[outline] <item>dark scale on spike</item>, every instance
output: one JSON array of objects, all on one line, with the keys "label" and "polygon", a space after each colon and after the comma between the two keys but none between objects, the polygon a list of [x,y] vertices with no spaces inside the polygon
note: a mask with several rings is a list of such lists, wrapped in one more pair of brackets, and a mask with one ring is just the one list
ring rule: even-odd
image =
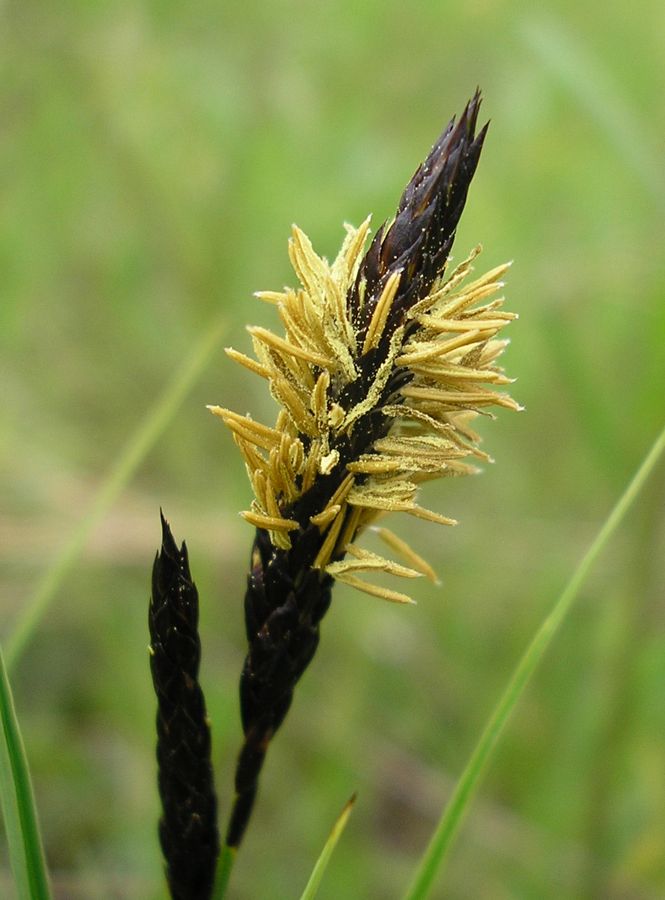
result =
[{"label": "dark scale on spike", "polygon": [[[464,207],[469,187],[477,166],[487,129],[487,124],[476,137],[475,132],[481,97],[477,91],[456,124],[454,119],[448,124],[423,163],[417,169],[402,196],[393,222],[382,226],[374,238],[359,270],[354,291],[347,301],[358,332],[363,336],[375,304],[387,279],[396,269],[403,272],[398,293],[391,311],[392,331],[409,307],[426,295],[433,281],[442,271],[452,247],[456,229]],[[361,310],[360,295],[363,281],[366,300]]]},{"label": "dark scale on spike", "polygon": [[296,683],[313,657],[319,641],[319,624],[330,603],[333,578],[311,568],[320,540],[317,528],[310,526],[289,552],[273,548],[267,532],[258,529],[252,552],[252,562],[245,601],[245,617],[249,647],[240,682],[240,703],[245,742],[239,757],[235,778],[236,799],[226,839],[228,846],[236,847],[240,844],[256,794],[258,778],[269,742],[288,712]]},{"label": "dark scale on spike", "polygon": [[[392,420],[380,411],[411,378],[407,369],[396,369],[383,389],[379,402],[359,418],[351,433],[337,435],[330,447],[339,452],[339,461],[328,475],[319,477],[312,488],[280,512],[299,523],[299,531],[291,531],[291,550],[279,549],[272,545],[268,531],[256,530],[245,602],[245,618],[249,647],[240,682],[241,715],[245,739],[236,770],[236,796],[226,840],[229,847],[239,846],[249,819],[268,745],[290,707],[295,686],[318,646],[320,622],[330,603],[333,578],[312,567],[325,537],[309,521],[309,516],[324,509],[347,473],[347,465],[389,432]],[[340,389],[331,384],[331,400],[347,410],[365,399],[396,328],[405,323],[406,311],[426,294],[444,269],[482,147],[487,127],[474,136],[481,96],[477,91],[457,123],[451,121],[409,183],[399,203],[394,222],[380,228],[361,263],[356,280],[345,301],[361,348],[382,289],[392,274],[401,270],[400,284],[380,342],[357,360],[358,378]],[[309,439],[301,434],[304,447],[309,448]]]},{"label": "dark scale on spike", "polygon": [[211,895],[219,846],[217,823],[217,808],[211,761],[211,741],[203,694],[198,682],[200,643],[198,632],[198,594],[190,575],[186,545],[178,549],[167,522],[162,515],[162,547],[154,562],[152,577],[152,595],[149,609],[150,663],[154,686],[158,701],[157,724],[158,783],[163,811],[159,831],[171,896],[177,900],[207,900]]}]

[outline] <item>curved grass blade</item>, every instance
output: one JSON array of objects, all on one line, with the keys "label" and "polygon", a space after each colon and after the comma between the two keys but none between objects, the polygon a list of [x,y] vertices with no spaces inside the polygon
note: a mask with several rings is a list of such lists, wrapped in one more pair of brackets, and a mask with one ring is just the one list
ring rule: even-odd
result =
[{"label": "curved grass blade", "polygon": [[659,158],[652,148],[656,146],[655,135],[650,141],[645,134],[648,130],[624,97],[618,84],[613,81],[611,74],[571,30],[565,28],[551,16],[527,18],[520,28],[522,40],[539,60],[566,89],[591,119],[597,123],[609,145],[614,147],[623,161],[629,166],[640,181],[648,197],[662,206],[665,201],[665,183]]},{"label": "curved grass blade", "polygon": [[355,792],[344,807],[334,825],[320,855],[317,860],[309,880],[299,900],[311,900],[315,897],[327,866],[338,841],[345,828],[356,800]]},{"label": "curved grass blade", "polygon": [[424,900],[429,894],[443,866],[458,829],[511,714],[551,641],[572,605],[598,556],[620,524],[665,450],[665,427],[656,440],[604,523],[561,594],[517,665],[507,687],[494,710],[460,778],[421,861],[413,881],[405,896],[405,900]]},{"label": "curved grass blade", "polygon": [[27,602],[6,645],[6,665],[11,670],[29,642],[65,577],[80,554],[92,530],[108,511],[153,446],[204,369],[226,328],[225,320],[219,318],[206,331],[189,356],[175,374],[153,406],[145,416],[102,482],[88,512],[82,519],[52,564],[43,575],[31,599]]},{"label": "curved grass blade", "polygon": [[23,900],[48,900],[50,894],[28,764],[15,711],[11,689],[2,653],[0,648],[0,718],[2,722],[2,734],[0,738],[0,799],[9,849],[10,860],[18,895]]},{"label": "curved grass blade", "polygon": [[230,877],[237,854],[237,848],[224,845],[221,850],[217,863],[213,893],[213,900],[223,900],[227,890]]}]

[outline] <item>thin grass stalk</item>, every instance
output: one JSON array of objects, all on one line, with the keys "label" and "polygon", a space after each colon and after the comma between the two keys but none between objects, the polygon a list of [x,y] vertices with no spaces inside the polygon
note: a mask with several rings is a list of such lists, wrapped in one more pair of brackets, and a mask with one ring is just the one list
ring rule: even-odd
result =
[{"label": "thin grass stalk", "polygon": [[49,900],[50,891],[29,767],[14,705],[12,692],[2,650],[0,648],[0,716],[2,723],[2,735],[0,739],[0,799],[8,843],[10,862],[20,900]]},{"label": "thin grass stalk", "polygon": [[223,900],[226,894],[237,854],[237,850],[227,845],[223,845],[218,859],[212,895],[213,900]]},{"label": "thin grass stalk", "polygon": [[583,584],[597,559],[625,517],[665,450],[665,427],[657,438],[601,527],[552,609],[543,622],[516,667],[464,769],[420,863],[413,881],[405,895],[405,900],[424,900],[428,897],[444,867],[450,849],[494,751],[512,713],[549,645],[576,599]]},{"label": "thin grass stalk", "polygon": [[662,568],[661,541],[663,534],[663,503],[665,496],[665,467],[661,466],[654,475],[648,494],[641,500],[639,521],[630,536],[628,563],[631,577],[624,595],[611,598],[609,614],[613,617],[610,641],[605,640],[595,655],[602,656],[598,678],[605,696],[594,738],[593,766],[589,779],[585,836],[582,840],[589,852],[579,893],[589,900],[601,900],[617,892],[617,882],[622,879],[619,860],[612,858],[611,848],[616,826],[616,814],[622,781],[620,774],[624,763],[635,749],[635,737],[639,732],[639,672],[643,659],[638,650],[647,646],[661,616],[662,594],[659,588]]},{"label": "thin grass stalk", "polygon": [[6,644],[6,663],[9,670],[13,669],[31,640],[65,579],[80,555],[93,530],[108,512],[154,445],[205,368],[226,329],[225,319],[219,318],[206,329],[189,357],[185,359],[154,404],[146,413],[136,429],[103,479],[87,513],[82,518],[57,556],[42,576],[31,598],[25,603]]},{"label": "thin grass stalk", "polygon": [[622,97],[621,82],[613,81],[611,70],[603,68],[600,60],[595,57],[590,46],[582,44],[581,37],[552,16],[526,20],[521,29],[522,37],[527,46],[566,89],[591,120],[596,122],[603,133],[608,145],[614,147],[622,161],[631,169],[640,182],[646,197],[663,209],[665,205],[665,181],[656,136],[648,140],[648,124],[635,113],[640,105],[631,105]]},{"label": "thin grass stalk", "polygon": [[357,798],[355,793],[345,805],[337,819],[330,833],[322,851],[316,862],[310,877],[299,900],[313,900],[317,893],[333,853],[342,834],[345,829]]}]

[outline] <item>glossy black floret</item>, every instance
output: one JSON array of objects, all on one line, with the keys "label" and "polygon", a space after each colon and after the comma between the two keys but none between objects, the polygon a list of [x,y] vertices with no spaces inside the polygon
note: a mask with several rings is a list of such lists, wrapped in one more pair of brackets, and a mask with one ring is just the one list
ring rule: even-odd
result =
[{"label": "glossy black floret", "polygon": [[162,514],[162,546],[153,565],[149,623],[151,644],[150,667],[158,702],[157,731],[158,786],[162,805],[159,833],[171,896],[176,900],[207,900],[211,895],[219,846],[216,799],[211,761],[211,741],[203,694],[198,679],[201,651],[198,630],[198,594],[190,574],[186,544],[178,548]]}]

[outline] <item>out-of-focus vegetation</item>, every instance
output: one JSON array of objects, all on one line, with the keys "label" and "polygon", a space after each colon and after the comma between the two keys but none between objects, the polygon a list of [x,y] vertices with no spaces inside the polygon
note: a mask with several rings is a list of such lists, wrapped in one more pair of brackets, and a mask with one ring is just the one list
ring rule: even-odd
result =
[{"label": "out-of-focus vegetation", "polygon": [[[665,292],[662,61],[665,56],[665,6],[646,0],[633,12],[558,1],[545,12],[519,2],[431,3],[69,3],[52,6],[27,1],[2,7],[2,190],[0,338],[2,345],[2,634],[6,638],[49,564],[91,504],[98,486],[175,371],[221,314],[228,325],[223,342],[247,350],[246,321],[270,324],[275,312],[252,299],[252,291],[294,282],[285,251],[290,223],[296,220],[326,256],[336,253],[345,220],[357,223],[371,210],[377,224],[392,212],[400,191],[448,117],[481,85],[491,128],[456,244],[457,259],[480,240],[487,268],[513,256],[508,307],[520,313],[505,362],[526,413],[480,424],[496,463],[480,477],[431,486],[427,504],[461,520],[453,531],[395,518],[390,524],[438,567],[443,586],[418,585],[415,609],[394,608],[338,586],[317,656],[268,759],[255,817],[233,874],[235,897],[297,897],[342,803],[357,788],[357,807],[323,881],[321,898],[397,898],[402,894],[452,784],[517,658],[665,418]],[[221,811],[229,810],[233,762],[240,738],[235,688],[243,656],[242,589],[252,531],[235,514],[249,502],[249,486],[228,434],[204,409],[207,402],[267,414],[264,387],[228,361],[220,350],[70,571],[12,676],[32,770],[47,854],[59,897],[164,897],[155,824],[154,704],[146,659],[148,574],[159,539],[158,508],[162,504],[178,539],[186,538],[202,600],[203,680],[213,726]],[[446,898],[658,898],[665,894],[665,703],[665,473],[661,467],[592,578],[516,714],[453,854],[445,888]],[[0,894],[12,896],[6,867]]]}]

